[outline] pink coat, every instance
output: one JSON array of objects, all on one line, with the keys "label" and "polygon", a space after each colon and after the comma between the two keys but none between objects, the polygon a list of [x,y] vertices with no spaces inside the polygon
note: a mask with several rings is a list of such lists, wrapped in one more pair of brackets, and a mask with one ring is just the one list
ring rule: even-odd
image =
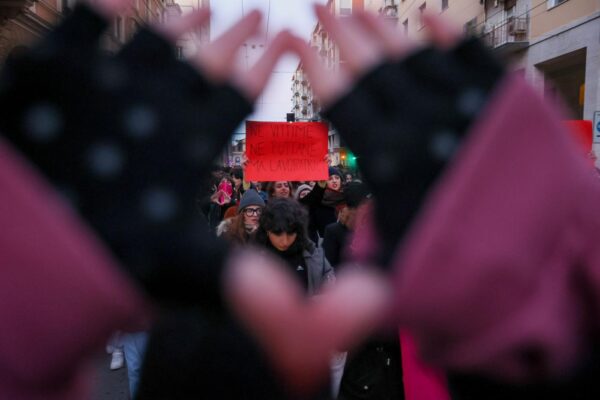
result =
[{"label": "pink coat", "polygon": [[0,319],[3,327],[0,331],[0,399],[78,400],[85,399],[89,393],[90,361],[94,352],[103,347],[111,332],[117,329],[135,328],[148,314],[148,309],[137,290],[118,268],[108,252],[92,233],[82,225],[77,217],[60,202],[55,192],[0,140],[0,267],[2,274],[0,281]]},{"label": "pink coat", "polygon": [[[507,77],[475,125],[457,157],[427,199],[407,238],[398,249],[395,260],[396,317],[399,325],[411,333],[417,344],[419,356],[411,351],[418,370],[420,357],[438,368],[486,374],[513,381],[564,375],[572,369],[586,352],[590,339],[584,333],[597,326],[598,316],[595,310],[600,310],[600,247],[595,243],[600,236],[600,181],[560,122],[560,112],[542,101],[537,93],[517,75]],[[365,256],[376,251],[376,231],[367,224],[354,247]],[[440,397],[406,393],[411,400],[432,400]],[[432,374],[422,384],[437,386],[444,382]],[[405,377],[407,392],[413,384]]]},{"label": "pink coat", "polygon": [[413,333],[425,359],[441,367],[488,374],[510,380],[558,376],[570,370],[585,352],[588,339],[581,332],[589,331],[588,320],[597,326],[600,289],[600,247],[595,243],[600,233],[600,182],[559,120],[561,113],[542,101],[520,76],[508,76],[484,112],[486,117],[478,121],[458,157],[429,198],[408,239],[397,254],[396,299],[398,320]]}]

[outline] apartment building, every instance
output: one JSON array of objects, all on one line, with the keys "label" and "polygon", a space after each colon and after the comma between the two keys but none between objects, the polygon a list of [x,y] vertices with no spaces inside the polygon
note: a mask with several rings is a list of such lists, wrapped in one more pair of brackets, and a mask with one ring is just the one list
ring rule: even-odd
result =
[{"label": "apartment building", "polygon": [[59,21],[66,10],[66,2],[63,0],[15,0],[0,2],[0,62],[6,58],[12,51],[18,51],[21,46],[25,46],[46,33]]},{"label": "apartment building", "polygon": [[532,84],[547,96],[560,96],[573,119],[592,119],[593,112],[600,109],[600,15],[600,0],[367,0],[367,8],[396,18],[399,30],[410,37],[418,39],[422,36],[423,27],[419,16],[426,10],[436,12],[448,18],[469,33],[481,36],[499,57],[507,61],[511,67],[522,72]]},{"label": "apartment building", "polygon": [[124,15],[116,18],[113,22],[111,30],[105,35],[104,42],[104,46],[107,50],[116,51],[124,43],[131,39],[140,26],[147,24],[164,23],[170,18],[176,17],[181,15],[181,10],[178,4],[173,0],[133,0],[131,4],[131,9]]},{"label": "apartment building", "polygon": [[[600,111],[600,0],[360,0],[329,0],[328,7],[338,16],[351,15],[353,9],[362,8],[378,13],[398,29],[399,33],[415,40],[422,40],[425,32],[421,19],[422,14],[427,11],[440,14],[462,28],[466,33],[480,36],[498,57],[506,61],[509,67],[520,72],[546,97],[559,97],[569,115],[565,118],[591,120],[595,111]],[[293,79],[292,90],[293,111],[298,120],[318,118],[319,107],[300,64]],[[325,66],[334,70],[338,69],[343,63],[336,45],[331,40],[318,23],[309,43],[321,57]],[[600,156],[600,144],[595,144],[595,151]]]},{"label": "apartment building", "polygon": [[[210,34],[210,21],[196,30],[185,35],[178,42],[178,51],[182,57],[188,57],[194,54],[203,46],[210,42],[211,37]],[[202,8],[206,8],[210,7],[210,0],[176,0],[177,4],[179,7],[179,14],[184,15],[199,9]]]},{"label": "apartment building", "polygon": [[600,0],[530,0],[529,17],[530,22],[529,43],[527,50],[517,61],[528,79],[547,96],[559,95],[571,114],[571,118],[592,120],[594,111],[600,110]]},{"label": "apartment building", "polygon": [[[66,15],[74,6],[77,0],[13,0],[0,2],[0,63],[12,52],[27,46],[44,35]],[[115,19],[103,39],[103,47],[110,51],[115,51],[135,33],[139,27],[145,23],[157,23],[164,22],[167,18],[176,16],[181,14],[181,10],[175,0],[133,0],[131,8],[127,14]]]},{"label": "apartment building", "polygon": [[417,40],[423,38],[424,28],[421,19],[421,15],[426,11],[440,14],[454,23],[463,27],[467,30],[474,30],[483,23],[485,18],[483,0],[366,0],[365,9],[378,13],[388,19],[399,29],[400,33]]},{"label": "apartment building", "polygon": [[[319,121],[321,118],[319,114],[321,107],[318,99],[314,95],[307,77],[300,62],[293,76],[291,88],[292,92],[292,111],[296,121]],[[323,65],[330,70],[336,71],[343,66],[344,62],[335,43],[321,24],[317,23],[310,37],[309,44],[321,59]],[[336,130],[330,128],[328,138],[328,146],[332,165],[346,165],[350,158],[354,159],[344,145]],[[325,4],[333,14],[340,17],[350,16],[355,11],[365,9],[365,0],[330,0]]]},{"label": "apartment building", "polygon": [[600,75],[600,1],[596,0],[485,0],[485,18],[481,33],[488,44],[515,69],[521,71],[532,84],[548,97],[559,97],[568,112],[568,118],[577,119],[592,119],[593,112],[600,109],[599,83]]}]

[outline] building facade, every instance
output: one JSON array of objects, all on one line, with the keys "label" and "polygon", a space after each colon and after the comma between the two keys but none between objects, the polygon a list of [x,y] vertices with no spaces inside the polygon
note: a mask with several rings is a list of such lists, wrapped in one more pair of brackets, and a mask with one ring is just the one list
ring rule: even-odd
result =
[{"label": "building facade", "polygon": [[[74,6],[77,0],[13,0],[0,2],[0,63],[12,52],[23,47],[27,47],[44,35],[66,15],[67,15]],[[170,18],[178,16],[182,13],[180,6],[173,0],[133,0],[130,9],[125,15],[115,18],[110,28],[104,36],[103,41],[103,47],[110,51],[115,51],[124,43],[130,39],[140,26],[146,23],[161,23]]]},{"label": "building facade", "polygon": [[[196,53],[203,46],[210,42],[211,37],[210,32],[210,22],[209,22],[193,32],[188,33],[178,41],[178,50],[182,57],[189,57]],[[201,8],[206,8],[210,7],[210,0],[176,0],[177,4],[180,8],[179,13],[185,15]]]},{"label": "building facade", "polygon": [[0,2],[0,63],[14,51],[18,51],[20,47],[26,46],[49,31],[62,17],[64,12],[68,11],[68,4],[63,0],[16,0],[12,1],[4,1]]},{"label": "building facade", "polygon": [[[568,114],[565,118],[591,120],[595,111],[600,111],[600,0],[366,0],[362,1],[344,0],[331,0],[326,4],[334,14],[343,17],[358,8],[363,8],[377,13],[390,21],[401,34],[418,41],[423,39],[425,32],[420,16],[426,11],[439,14],[461,27],[466,33],[480,36],[498,57],[506,61],[511,68],[520,72],[546,97],[559,98]],[[320,109],[318,101],[313,94],[300,64],[292,81],[292,109],[298,121],[318,119]],[[335,70],[344,64],[335,45],[321,25],[317,23],[309,43],[319,55],[326,67]],[[595,144],[595,153],[600,156],[600,144]],[[331,150],[336,153],[336,144],[332,143]],[[344,147],[337,143],[339,150]]]},{"label": "building facade", "polygon": [[[300,62],[293,76],[291,86],[292,96],[291,100],[293,113],[296,121],[320,121],[321,105],[318,98],[314,96],[310,83]],[[343,67],[344,61],[340,54],[338,47],[321,24],[317,22],[309,40],[309,45],[318,55],[323,66],[329,70],[336,71]],[[328,147],[332,165],[350,166],[347,160],[354,159],[350,152],[345,147],[338,132],[330,126],[328,137]],[[366,9],[364,0],[329,0],[326,4],[332,14],[340,17],[351,16],[353,11]]]},{"label": "building facade", "polygon": [[[397,16],[397,25],[401,33],[418,40],[422,37],[423,29],[419,15],[426,10],[441,14],[464,28],[465,32],[481,36],[499,57],[505,60],[511,68],[522,73],[532,85],[546,97],[558,98],[567,112],[566,118],[592,120],[594,112],[600,110],[600,0],[371,0],[367,0],[367,8]],[[600,154],[600,145],[594,145],[596,154]]]},{"label": "building facade", "polygon": [[107,50],[114,51],[118,50],[122,44],[128,41],[143,24],[157,24],[166,22],[167,20],[181,15],[181,10],[178,4],[173,0],[133,0],[129,11],[122,16],[115,18],[111,28],[104,38],[104,46]]}]

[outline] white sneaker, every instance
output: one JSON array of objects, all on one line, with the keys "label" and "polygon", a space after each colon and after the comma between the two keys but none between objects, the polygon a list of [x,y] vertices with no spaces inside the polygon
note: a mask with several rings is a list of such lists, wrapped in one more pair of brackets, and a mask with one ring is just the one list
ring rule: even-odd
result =
[{"label": "white sneaker", "polygon": [[110,370],[117,370],[124,367],[124,356],[123,351],[119,349],[115,349],[112,353],[112,356],[110,366]]}]

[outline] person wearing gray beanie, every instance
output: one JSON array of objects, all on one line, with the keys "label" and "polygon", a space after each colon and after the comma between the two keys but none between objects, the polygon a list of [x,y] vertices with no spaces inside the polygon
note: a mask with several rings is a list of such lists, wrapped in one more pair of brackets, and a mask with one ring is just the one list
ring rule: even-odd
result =
[{"label": "person wearing gray beanie", "polygon": [[294,194],[294,198],[298,200],[304,198],[307,194],[311,192],[313,188],[310,185],[306,184],[302,184],[300,185],[299,185]]},{"label": "person wearing gray beanie", "polygon": [[250,189],[245,192],[240,201],[238,208],[238,213],[242,213],[247,207],[252,205],[261,207],[265,207],[265,202],[259,194],[255,189]]},{"label": "person wearing gray beanie", "polygon": [[259,219],[265,206],[265,202],[255,189],[249,189],[244,194],[241,199],[238,209],[238,214],[234,217],[222,221],[217,228],[217,236],[221,236],[237,244],[247,244],[253,237],[259,226]]}]

